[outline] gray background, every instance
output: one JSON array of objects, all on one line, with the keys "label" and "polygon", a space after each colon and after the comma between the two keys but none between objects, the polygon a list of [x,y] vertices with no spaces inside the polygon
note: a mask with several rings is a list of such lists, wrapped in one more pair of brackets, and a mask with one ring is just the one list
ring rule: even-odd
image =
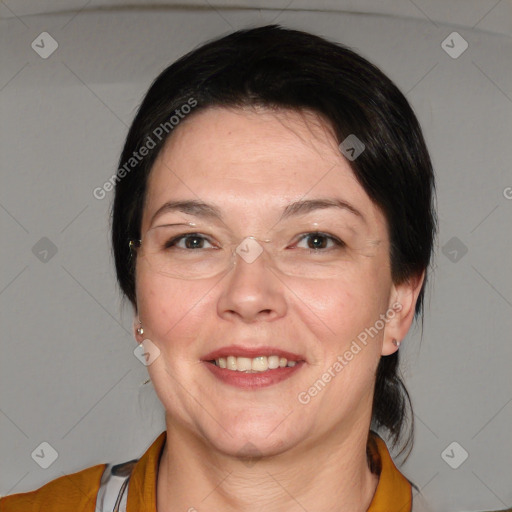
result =
[{"label": "gray background", "polygon": [[[164,428],[162,409],[150,385],[140,387],[148,373],[133,353],[136,344],[131,335],[131,309],[123,304],[116,286],[109,245],[108,218],[112,192],[100,201],[92,195],[115,171],[123,140],[136,109],[152,80],[170,62],[206,40],[246,26],[273,22],[314,32],[348,45],[381,67],[407,95],[422,123],[437,173],[440,235],[427,301],[423,340],[419,328],[412,330],[401,347],[403,372],[416,410],[416,447],[401,471],[418,485],[435,511],[472,511],[512,507],[511,463],[512,383],[512,320],[511,225],[512,211],[512,4],[509,0],[455,1],[325,1],[223,2],[217,1],[137,3],[92,0],[30,2],[7,0],[0,2],[1,55],[2,65],[0,78],[2,187],[0,194],[0,222],[2,227],[0,290],[2,350],[0,368],[0,494],[29,491],[52,479],[96,464],[139,457]],[[45,60],[30,45],[45,30],[58,42],[58,49]],[[467,50],[455,59],[440,44],[455,30],[468,44]],[[49,442],[59,456],[46,470],[36,463],[40,443]],[[463,43],[453,37],[446,42],[457,52]],[[470,455],[457,469],[451,468],[462,460],[463,449]],[[454,451],[445,449],[456,440]]]}]

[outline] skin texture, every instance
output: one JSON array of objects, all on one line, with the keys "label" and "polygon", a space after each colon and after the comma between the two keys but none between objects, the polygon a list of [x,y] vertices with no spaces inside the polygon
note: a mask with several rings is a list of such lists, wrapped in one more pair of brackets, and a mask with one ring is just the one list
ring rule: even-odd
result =
[{"label": "skin texture", "polygon": [[[174,130],[154,165],[149,180],[141,232],[144,237],[154,213],[167,201],[189,199],[212,203],[222,210],[224,224],[240,241],[251,235],[263,240],[277,223],[283,208],[293,201],[318,198],[337,198],[348,202],[364,215],[364,222],[348,211],[335,208],[319,209],[293,219],[303,230],[331,232],[346,242],[341,270],[328,280],[284,275],[265,265],[262,257],[250,264],[238,258],[236,266],[224,275],[198,280],[173,279],[155,272],[142,257],[136,261],[137,312],[133,328],[144,325],[144,336],[135,335],[138,342],[148,338],[160,349],[160,355],[147,369],[166,412],[167,442],[160,462],[157,486],[157,507],[160,512],[187,510],[302,511],[367,510],[379,480],[367,467],[365,447],[370,424],[375,372],[380,358],[397,350],[391,339],[403,340],[410,326],[423,275],[397,286],[391,281],[387,227],[383,213],[374,205],[356,179],[326,123],[314,114],[251,107],[242,109],[212,108],[191,115]],[[290,379],[258,390],[244,390],[219,382],[200,359],[213,350],[231,344],[250,346],[269,345],[302,355],[306,362]],[[401,308],[335,377],[305,405],[296,397],[311,387],[350,347],[352,341],[398,301]],[[153,226],[170,222],[199,221],[191,215],[169,212],[157,218]],[[241,455],[259,457],[250,463]]]}]

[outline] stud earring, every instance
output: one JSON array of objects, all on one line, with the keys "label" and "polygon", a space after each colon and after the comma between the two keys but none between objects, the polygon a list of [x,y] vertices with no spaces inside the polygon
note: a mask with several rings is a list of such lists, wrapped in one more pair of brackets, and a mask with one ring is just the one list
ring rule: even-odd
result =
[{"label": "stud earring", "polygon": [[136,331],[138,335],[142,335],[144,334],[144,330],[140,321],[139,319],[140,328],[139,326]]},{"label": "stud earring", "polygon": [[392,342],[395,347],[399,348],[401,342],[395,339],[393,339]]}]

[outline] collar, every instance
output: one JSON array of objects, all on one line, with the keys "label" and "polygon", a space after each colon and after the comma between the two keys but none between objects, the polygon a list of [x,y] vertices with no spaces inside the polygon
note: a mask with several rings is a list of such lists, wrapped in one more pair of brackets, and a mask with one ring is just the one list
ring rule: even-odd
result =
[{"label": "collar", "polygon": [[410,512],[412,504],[412,488],[410,483],[400,472],[396,467],[394,463],[383,439],[374,432],[370,431],[367,447],[368,458],[372,461],[370,465],[379,475],[379,482],[369,508],[367,512]]},{"label": "collar", "polygon": [[[379,475],[379,482],[369,508],[367,512],[410,512],[412,501],[412,489],[409,482],[396,467],[383,440],[371,430],[367,448],[368,456],[371,461],[371,466]],[[166,440],[166,431],[163,431],[139,460],[133,470],[128,489],[127,512],[156,512],[156,485],[159,462]]]}]

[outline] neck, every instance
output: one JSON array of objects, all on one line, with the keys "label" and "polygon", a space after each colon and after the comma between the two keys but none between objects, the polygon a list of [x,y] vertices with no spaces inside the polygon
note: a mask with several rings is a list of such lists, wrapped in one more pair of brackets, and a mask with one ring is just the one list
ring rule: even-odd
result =
[{"label": "neck", "polygon": [[295,510],[314,510],[318,512],[367,511],[378,484],[378,476],[372,474],[368,466],[366,452],[367,435],[369,427],[336,432],[332,432],[308,447],[297,446],[279,455],[244,461],[220,452],[186,429],[167,418],[167,440],[160,460],[157,484],[157,511],[162,512],[213,510],[255,512],[268,509],[277,512]]}]

